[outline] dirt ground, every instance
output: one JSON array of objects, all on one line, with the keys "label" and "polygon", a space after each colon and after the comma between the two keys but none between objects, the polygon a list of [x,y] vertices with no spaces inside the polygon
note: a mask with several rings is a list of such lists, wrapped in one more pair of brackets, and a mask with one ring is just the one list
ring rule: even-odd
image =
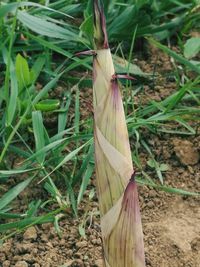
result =
[{"label": "dirt ground", "polygon": [[[63,234],[60,238],[56,232],[54,226],[50,223],[39,226],[30,227],[23,233],[19,234],[5,242],[0,248],[0,267],[61,267],[74,266],[81,267],[103,267],[101,239],[100,227],[99,223],[100,219],[98,215],[95,215],[98,210],[98,205],[96,195],[91,203],[87,204],[87,196],[85,199],[79,213],[80,217],[78,220],[68,214],[59,222]],[[200,198],[183,196],[171,194],[149,188],[146,186],[139,186],[140,203],[144,235],[146,262],[146,267],[200,267]],[[192,137],[180,136],[165,134],[154,135],[148,132],[148,139],[152,150],[157,160],[163,163],[167,163],[169,167],[168,171],[164,175],[164,180],[165,184],[178,188],[196,192],[200,192],[200,165],[199,161],[200,141],[200,136]],[[155,81],[153,88],[149,85],[145,85],[143,95],[138,96],[145,102],[148,101],[148,97],[158,100],[165,97],[175,90],[176,86],[174,81],[169,81],[166,74],[171,72],[173,68],[171,62],[167,56],[158,51],[152,51],[155,56],[148,56],[146,60],[138,59],[137,64],[139,64],[143,71],[153,71],[156,65],[156,70],[160,75]],[[85,237],[81,236],[78,229],[81,222],[85,220],[86,208],[93,216],[86,218],[88,219],[85,227]],[[152,177],[156,177],[155,173],[149,169],[146,163],[147,159],[146,151],[141,151],[142,164]],[[95,185],[95,179],[90,186]]]}]

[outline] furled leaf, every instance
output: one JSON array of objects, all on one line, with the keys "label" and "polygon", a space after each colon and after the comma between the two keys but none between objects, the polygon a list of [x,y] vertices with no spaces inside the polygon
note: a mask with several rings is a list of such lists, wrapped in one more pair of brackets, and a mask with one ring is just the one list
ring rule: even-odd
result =
[{"label": "furled leaf", "polygon": [[18,54],[16,58],[16,64],[15,66],[16,70],[17,80],[19,88],[19,90],[23,90],[22,89],[27,87],[30,83],[31,82],[30,77],[30,73],[28,64],[25,58]]},{"label": "furled leaf", "polygon": [[46,99],[44,100],[43,100],[39,102],[35,105],[36,110],[45,111],[52,111],[57,109],[57,107],[58,109],[60,105],[60,101],[56,99]]}]

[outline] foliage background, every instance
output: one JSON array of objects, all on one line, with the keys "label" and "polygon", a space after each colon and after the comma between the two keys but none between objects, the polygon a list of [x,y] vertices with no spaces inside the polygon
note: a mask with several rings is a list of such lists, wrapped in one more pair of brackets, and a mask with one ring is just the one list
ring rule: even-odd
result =
[{"label": "foliage background", "polygon": [[[56,215],[61,213],[70,206],[77,217],[77,209],[93,174],[94,167],[93,152],[92,110],[90,101],[86,101],[85,108],[89,110],[84,117],[84,111],[81,107],[84,99],[91,99],[92,78],[91,80],[92,61],[90,57],[80,58],[75,56],[75,52],[93,48],[92,32],[91,1],[82,1],[58,0],[56,1],[1,1],[0,8],[0,159],[0,211],[2,240],[32,224],[42,223],[48,221],[53,221],[58,232],[59,228]],[[104,1],[110,45],[115,62],[116,70],[121,73],[129,73],[137,78],[133,87],[129,82],[123,83],[124,103],[130,137],[133,141],[133,161],[138,170],[138,182],[152,186],[168,192],[186,194],[196,194],[175,188],[171,188],[164,183],[164,173],[168,167],[165,163],[157,161],[154,156],[148,144],[141,134],[144,129],[157,134],[167,132],[172,135],[185,135],[196,136],[199,122],[199,102],[200,63],[198,54],[200,50],[200,37],[199,33],[200,21],[200,2],[196,0],[189,1],[183,0],[178,1],[174,0],[166,1],[153,0],[129,1],[113,1]],[[141,105],[136,107],[132,100],[134,96],[140,93],[145,83],[149,83],[156,78],[156,73],[144,73],[138,66],[134,64],[133,59],[138,52],[147,53],[149,44],[158,48],[171,57],[174,69],[170,76],[176,81],[177,89],[173,94],[161,101],[150,101],[145,106]],[[34,187],[47,193],[39,199],[27,199],[27,210],[22,214],[15,213],[15,199],[27,188]],[[144,149],[149,156],[148,164],[155,172],[154,178],[142,168],[141,160],[138,153],[139,149]],[[95,189],[91,189],[89,200],[93,197]],[[172,129],[167,127],[173,123],[177,126]],[[193,105],[188,104],[187,99],[192,99]],[[176,52],[171,48],[173,44],[177,47]]]}]

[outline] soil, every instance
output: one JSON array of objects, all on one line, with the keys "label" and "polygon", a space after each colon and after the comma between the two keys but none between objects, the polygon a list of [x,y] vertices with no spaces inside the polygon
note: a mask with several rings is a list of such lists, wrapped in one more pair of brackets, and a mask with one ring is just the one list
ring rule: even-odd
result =
[{"label": "soil", "polygon": [[[0,248],[0,267],[53,267],[66,266],[89,267],[103,267],[101,237],[98,210],[98,203],[95,195],[92,201],[88,201],[89,190],[85,193],[85,198],[79,211],[79,218],[75,220],[71,214],[67,214],[59,223],[62,233],[60,237],[56,231],[53,224],[49,223],[28,228],[24,233],[19,233],[5,242]],[[200,198],[196,197],[186,196],[171,194],[160,191],[144,186],[139,186],[139,195],[144,235],[146,262],[146,267],[200,267]],[[146,136],[146,140],[151,147],[156,159],[160,162],[168,164],[169,168],[163,175],[165,184],[170,186],[195,192],[200,191],[200,165],[199,161],[200,141],[200,137],[197,132],[196,137],[175,136],[164,133],[156,135],[144,132]],[[137,63],[141,67],[144,72],[151,72],[154,70],[159,71],[159,75],[155,80],[153,85],[145,85],[143,93],[137,97],[136,102],[142,100],[143,103],[149,101],[149,98],[156,100],[162,99],[176,90],[175,80],[169,81],[169,78],[173,70],[172,64],[169,58],[161,52],[150,47],[148,58],[144,60],[138,58]],[[153,178],[158,179],[153,170],[147,166],[148,155],[141,148],[140,155],[143,167],[149,174]],[[85,221],[85,235],[80,236],[79,227]],[[91,189],[95,184],[95,178],[91,183]],[[22,197],[18,205],[24,205]]]}]

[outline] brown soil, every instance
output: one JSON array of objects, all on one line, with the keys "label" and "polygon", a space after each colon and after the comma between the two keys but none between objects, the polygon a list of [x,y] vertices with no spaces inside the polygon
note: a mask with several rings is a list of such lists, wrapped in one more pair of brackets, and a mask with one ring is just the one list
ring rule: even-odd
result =
[{"label": "brown soil", "polygon": [[[5,267],[55,267],[64,266],[103,267],[101,238],[98,211],[98,207],[96,195],[92,201],[88,201],[88,191],[79,212],[79,219],[73,219],[71,214],[66,215],[60,222],[60,226],[62,231],[62,237],[58,236],[53,225],[49,223],[44,225],[31,227],[25,231],[6,241],[0,249],[0,266]],[[140,201],[145,243],[146,263],[146,267],[200,267],[200,198],[175,195],[170,194],[143,186],[139,186]],[[193,137],[175,136],[166,134],[156,135],[148,133],[148,138],[146,138],[157,160],[160,162],[168,164],[169,168],[164,175],[165,184],[182,189],[196,192],[200,190],[200,166],[199,162],[200,136]],[[175,90],[176,86],[174,82],[166,83],[166,73],[172,72],[172,68],[169,58],[158,51],[153,51],[155,56],[151,57],[146,61],[139,60],[138,62],[144,71],[152,71],[156,64],[160,74],[152,87],[146,84],[144,95],[139,96],[144,102],[148,102],[148,96],[156,100],[162,99]],[[148,156],[142,149],[140,155],[144,169],[148,172],[151,177],[157,179],[156,175],[147,165]],[[81,236],[78,229],[80,224],[86,220],[85,231],[85,237]],[[91,183],[95,184],[95,180]]]}]

